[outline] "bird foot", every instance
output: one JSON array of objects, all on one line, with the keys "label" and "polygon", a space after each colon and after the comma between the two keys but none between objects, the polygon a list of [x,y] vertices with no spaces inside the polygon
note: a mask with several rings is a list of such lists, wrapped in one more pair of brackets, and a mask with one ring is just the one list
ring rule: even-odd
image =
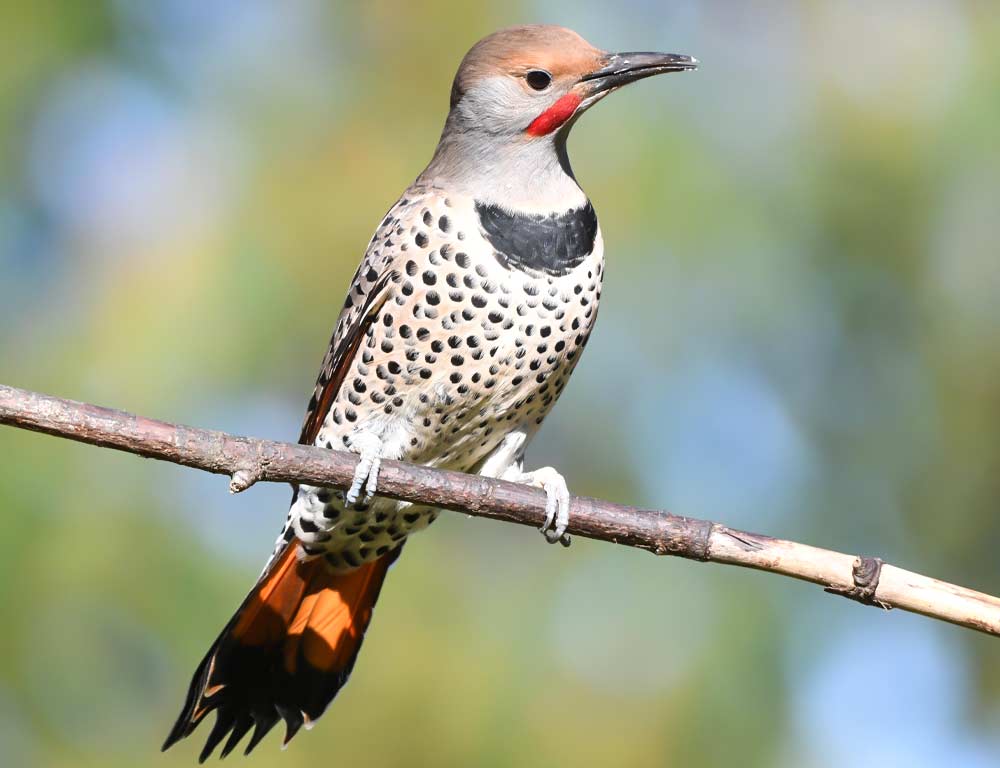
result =
[{"label": "bird foot", "polygon": [[570,494],[564,477],[552,467],[544,467],[534,471],[520,474],[514,480],[540,488],[546,492],[546,518],[540,530],[548,543],[552,544],[559,542],[568,547],[571,542],[570,536],[565,532],[569,521]]},{"label": "bird foot", "polygon": [[[359,454],[360,458],[356,466],[352,483],[344,497],[347,504],[357,509],[366,505],[377,492],[378,478],[383,452],[383,440],[373,432],[359,431],[348,438],[348,447]],[[362,499],[362,490],[366,491]]]}]

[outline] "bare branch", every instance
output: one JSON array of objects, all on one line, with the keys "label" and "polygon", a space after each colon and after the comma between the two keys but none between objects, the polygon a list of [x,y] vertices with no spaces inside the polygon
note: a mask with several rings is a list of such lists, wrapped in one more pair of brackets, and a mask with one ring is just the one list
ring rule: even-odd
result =
[{"label": "bare branch", "polygon": [[[569,532],[576,535],[645,549],[659,555],[669,555],[752,568],[808,581],[867,605],[911,611],[994,635],[1000,635],[1000,599],[898,568],[875,558],[859,557],[733,529],[720,524],[583,497],[572,498]],[[0,423],[231,476],[230,490],[235,494],[260,481],[306,484],[345,488],[351,483],[357,457],[353,453],[252,438],[182,426],[0,385]],[[383,461],[379,477],[379,495],[540,528],[545,518],[545,493],[524,485],[392,461]]]}]

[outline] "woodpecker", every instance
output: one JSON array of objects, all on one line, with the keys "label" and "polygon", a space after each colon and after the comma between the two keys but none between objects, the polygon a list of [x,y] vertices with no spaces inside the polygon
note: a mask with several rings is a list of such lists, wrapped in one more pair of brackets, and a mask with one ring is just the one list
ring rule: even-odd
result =
[{"label": "woodpecker", "polygon": [[264,572],[196,669],[183,709],[162,749],[190,735],[209,712],[217,716],[199,760],[204,761],[224,738],[223,757],[253,728],[247,755],[280,719],[286,721],[285,743],[324,712],[352,670],[384,579],[409,535],[428,526],[439,514],[436,509],[377,497],[380,461],[394,459],[532,484],[547,492],[546,540],[567,544],[569,493],[564,479],[553,467],[524,471],[523,454],[575,368],[596,320],[604,270],[603,240],[594,209],[574,177],[565,147],[571,127],[582,113],[621,86],[653,75],[695,69],[697,60],[683,55],[644,52],[610,53],[594,47],[568,28],[537,25],[503,29],[477,42],[462,60],[451,89],[449,114],[433,159],[382,219],[352,280],[308,406],[300,443],[354,451],[360,456],[351,487],[344,492],[304,485],[296,487],[285,524]]}]

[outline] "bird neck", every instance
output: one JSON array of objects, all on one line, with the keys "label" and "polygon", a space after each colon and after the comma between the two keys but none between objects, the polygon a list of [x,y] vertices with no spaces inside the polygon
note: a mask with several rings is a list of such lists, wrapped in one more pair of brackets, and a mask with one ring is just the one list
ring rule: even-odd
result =
[{"label": "bird neck", "polygon": [[510,211],[547,214],[586,206],[588,199],[573,175],[566,149],[568,129],[556,131],[552,135],[539,137],[455,130],[447,125],[433,158],[418,179],[472,198],[482,203],[497,205]]}]

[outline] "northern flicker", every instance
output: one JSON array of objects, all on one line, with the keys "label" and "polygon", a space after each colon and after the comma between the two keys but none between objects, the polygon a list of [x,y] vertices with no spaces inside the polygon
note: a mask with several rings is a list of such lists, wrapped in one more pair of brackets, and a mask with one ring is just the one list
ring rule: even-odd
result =
[{"label": "northern flicker", "polygon": [[551,467],[525,472],[523,451],[563,389],[582,352],[596,319],[604,269],[603,242],[594,209],[573,175],[565,146],[570,127],[585,110],[618,88],[651,75],[694,69],[697,61],[687,56],[656,53],[607,53],[566,28],[525,25],[499,31],[478,42],[463,59],[452,85],[448,118],[432,161],[381,220],[350,286],[307,411],[300,442],[359,453],[354,483],[346,493],[303,485],[296,488],[282,534],[260,578],[196,670],[182,711],[163,748],[189,735],[213,709],[218,717],[199,759],[205,760],[224,737],[223,757],[254,727],[247,754],[281,718],[286,722],[285,742],[321,715],[350,674],[387,571],[409,535],[430,525],[438,511],[375,496],[381,459],[395,459],[533,484],[547,491],[546,540],[566,542],[569,496],[564,478]]}]

